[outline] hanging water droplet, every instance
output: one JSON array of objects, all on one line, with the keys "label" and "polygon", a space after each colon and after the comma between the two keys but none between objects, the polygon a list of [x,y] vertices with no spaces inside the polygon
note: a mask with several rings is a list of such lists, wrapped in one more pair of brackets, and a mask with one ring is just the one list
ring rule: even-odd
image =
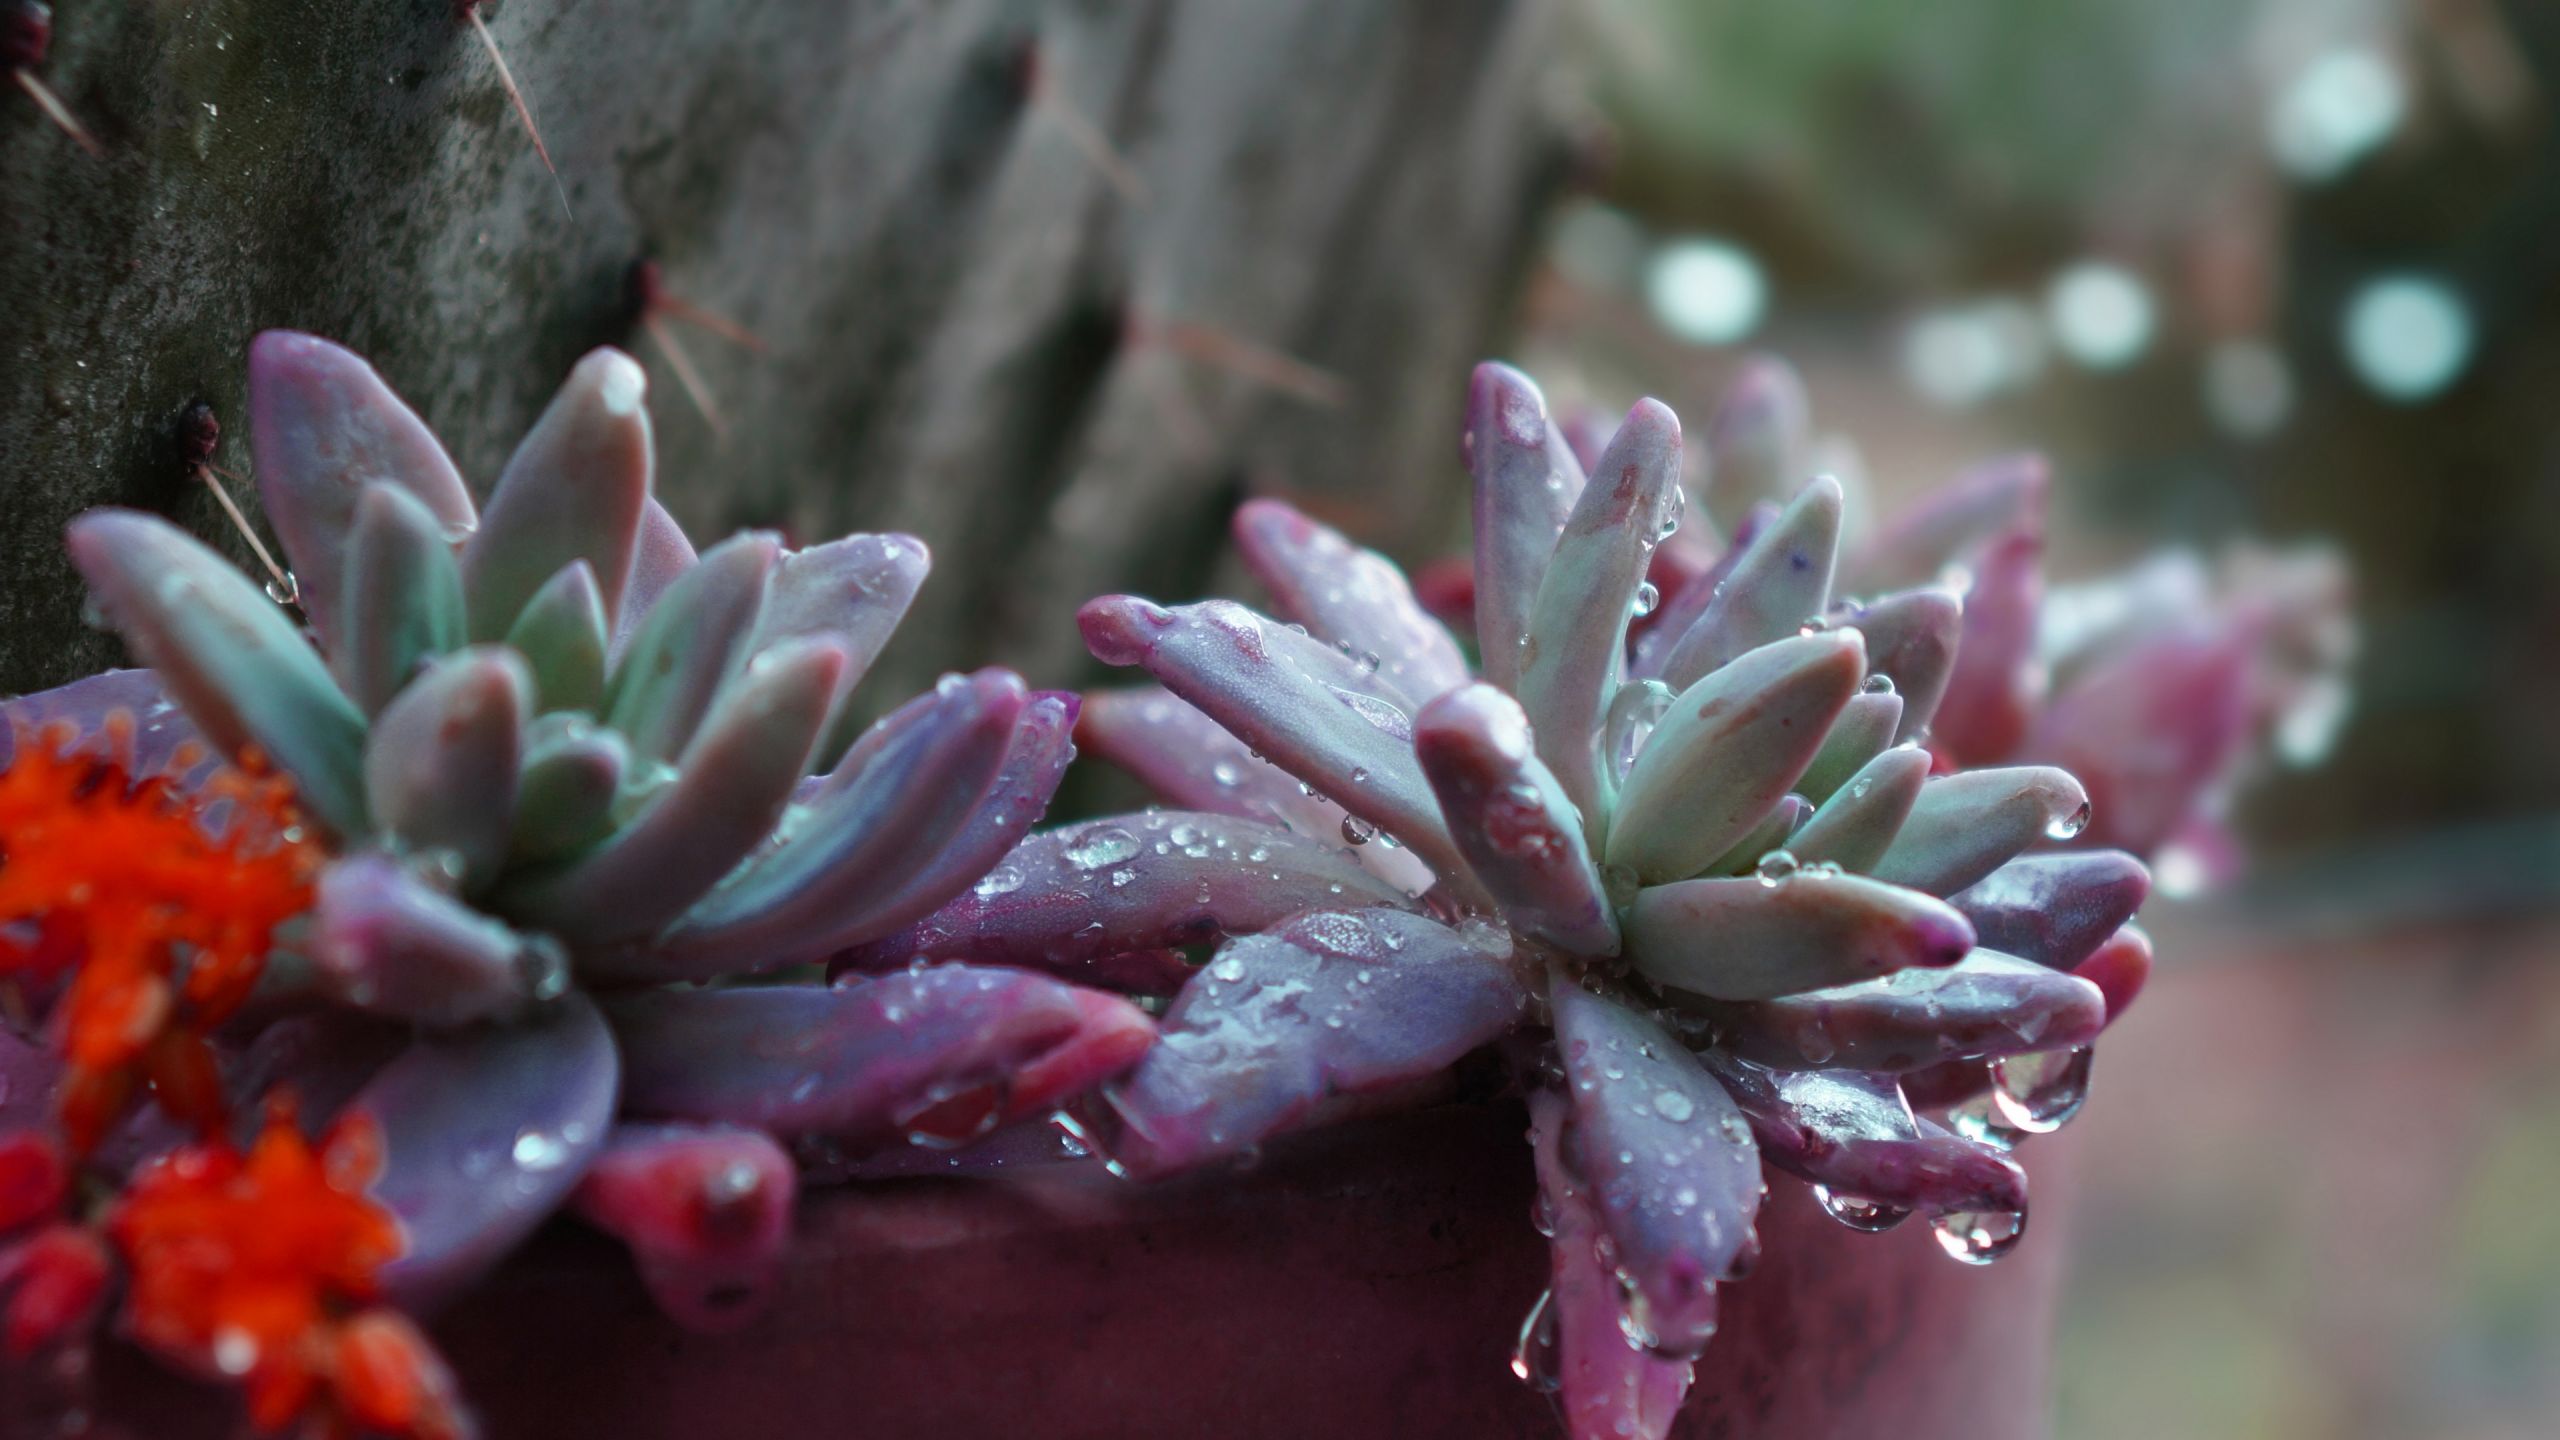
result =
[{"label": "hanging water droplet", "polygon": [[1516,1377],[1540,1393],[1551,1393],[1560,1388],[1560,1343],[1553,1308],[1552,1289],[1540,1293],[1520,1328],[1511,1359],[1511,1368]]},{"label": "hanging water droplet", "polygon": [[1078,870],[1089,871],[1129,859],[1138,853],[1139,842],[1129,831],[1115,825],[1100,825],[1079,834],[1063,855]]},{"label": "hanging water droplet", "polygon": [[1775,888],[1797,872],[1799,865],[1797,858],[1788,850],[1781,849],[1770,852],[1762,857],[1755,868],[1755,874],[1764,886]]},{"label": "hanging water droplet", "polygon": [[1340,833],[1345,843],[1355,846],[1366,844],[1376,834],[1375,827],[1355,816],[1346,814],[1341,822]]},{"label": "hanging water droplet", "polygon": [[2010,1123],[2004,1111],[1990,1093],[1975,1096],[1948,1110],[1947,1125],[1964,1138],[2005,1151],[2013,1150],[2026,1133]]},{"label": "hanging water droplet", "polygon": [[2006,1057],[1991,1062],[1993,1088],[1989,1098],[2009,1125],[2029,1134],[2049,1133],[2062,1127],[2078,1114],[2088,1095],[2093,1053],[2091,1047],[2083,1046],[2065,1051],[2051,1051]]},{"label": "hanging water droplet", "polygon": [[1879,672],[1868,675],[1861,684],[1861,692],[1869,694],[1895,694],[1895,684],[1889,675]]},{"label": "hanging water droplet", "polygon": [[2047,838],[2057,841],[2068,841],[2075,838],[2085,831],[2091,819],[2092,806],[2084,800],[2074,811],[2049,823],[2045,831]]},{"label": "hanging water droplet", "polygon": [[2027,1216],[2021,1211],[1954,1211],[1935,1216],[1930,1225],[1941,1248],[1952,1258],[1969,1265],[1989,1265],[2013,1251],[2025,1233]]},{"label": "hanging water droplet", "polygon": [[1637,587],[1630,603],[1630,615],[1635,618],[1643,618],[1653,613],[1660,601],[1660,590],[1652,581],[1643,581]]},{"label": "hanging water droplet", "polygon": [[1685,486],[1675,483],[1665,495],[1662,515],[1657,532],[1657,540],[1667,540],[1679,529],[1686,506]]},{"label": "hanging water droplet", "polygon": [[263,588],[269,599],[280,606],[293,606],[299,604],[300,598],[298,579],[292,571],[285,571],[280,579],[271,579],[264,583]]},{"label": "hanging water droplet", "polygon": [[1866,1197],[1836,1192],[1826,1186],[1815,1185],[1813,1193],[1827,1215],[1842,1225],[1866,1233],[1878,1233],[1892,1229],[1911,1216],[1910,1209]]}]

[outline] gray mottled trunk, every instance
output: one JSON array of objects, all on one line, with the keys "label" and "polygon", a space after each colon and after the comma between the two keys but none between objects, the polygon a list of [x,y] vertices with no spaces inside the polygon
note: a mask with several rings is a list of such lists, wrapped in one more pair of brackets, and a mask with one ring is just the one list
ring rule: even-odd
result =
[{"label": "gray mottled trunk", "polygon": [[[1388,544],[1416,542],[1456,492],[1453,441],[1466,364],[1486,341],[1558,153],[1538,102],[1551,61],[1541,6],[1488,0],[511,0],[487,13],[558,161],[572,218],[531,152],[475,39],[443,0],[61,0],[48,79],[109,150],[87,159],[8,89],[0,107],[0,691],[45,685],[114,658],[113,641],[85,630],[58,535],[75,509],[104,501],[161,509],[245,556],[182,470],[172,424],[197,399],[235,423],[222,459],[243,467],[241,353],[255,330],[282,325],[328,333],[370,355],[484,485],[577,353],[600,342],[632,346],[654,374],[663,497],[695,529],[778,524],[804,540],[852,528],[906,528],[933,544],[938,568],[878,695],[947,665],[1005,660],[1051,683],[1079,676],[1072,606],[1115,587],[1181,594],[1204,583],[1224,513],[1241,490],[1281,490]],[[692,409],[626,300],[626,271],[644,253],[662,260],[672,291],[751,327],[770,347],[756,355],[676,322],[730,423],[723,439]],[[1340,390],[1268,378],[1243,344],[1322,367]],[[1137,187],[1096,159],[1087,128],[1125,155]]]}]

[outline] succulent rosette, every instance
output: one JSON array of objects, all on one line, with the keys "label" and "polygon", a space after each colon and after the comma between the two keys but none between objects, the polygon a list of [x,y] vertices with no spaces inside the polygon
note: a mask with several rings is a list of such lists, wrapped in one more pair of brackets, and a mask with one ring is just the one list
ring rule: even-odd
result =
[{"label": "succulent rosette", "polygon": [[[355,354],[309,335],[268,332],[250,350],[250,432],[260,491],[293,577],[272,596],[167,521],[121,509],[81,515],[68,542],[100,613],[146,665],[11,703],[15,757],[0,781],[0,896],[9,906],[0,966],[54,1012],[46,1049],[9,1039],[13,1118],[58,1126],[67,1144],[23,1147],[42,1178],[79,1164],[136,1173],[107,1235],[148,1237],[158,1214],[211,1231],[121,1247],[133,1274],[125,1329],[166,1355],[250,1381],[261,1419],[366,1401],[383,1330],[333,1325],[328,1348],[235,1318],[202,1293],[180,1323],[151,1259],[229,1245],[246,1272],[256,1237],[214,1219],[326,1177],[386,1213],[379,1229],[330,1222],[297,1281],[346,1304],[435,1307],[564,1206],[629,1243],[659,1301],[682,1320],[716,1326],[746,1315],[787,1239],[799,1151],[838,1159],[915,1144],[951,1147],[1016,1117],[1043,1113],[1135,1062],[1155,1028],[1128,1000],[1034,973],[948,964],[830,987],[816,962],[909,925],[976,881],[1037,822],[1070,756],[1077,701],[996,669],[946,678],[837,750],[828,737],[927,573],[925,547],[906,535],[856,535],[800,550],[749,532],[698,554],[656,499],[643,372],[616,350],[584,357],[479,506],[428,429]],[[329,1130],[321,1159],[277,1142],[232,1152],[224,1097],[292,1093],[301,1125]],[[4,1227],[50,1214],[63,1187],[47,1179],[5,1216]],[[151,1209],[173,1164],[205,1193]],[[133,1112],[145,1086],[166,1115]]]},{"label": "succulent rosette", "polygon": [[[1276,501],[1248,503],[1234,527],[1244,558],[1275,596],[1275,616],[1222,600],[1170,607],[1123,595],[1092,601],[1078,619],[1098,659],[1145,669],[1163,688],[1088,697],[1080,737],[1181,807],[1097,820],[1031,836],[976,887],[901,935],[846,957],[857,968],[960,953],[1173,994],[1156,1048],[1083,1113],[1097,1144],[1130,1174],[1156,1175],[1228,1157],[1342,1110],[1430,1092],[1460,1058],[1510,1036],[1528,1087],[1554,1285],[1525,1327],[1518,1369],[1554,1386],[1576,1435],[1662,1434],[1715,1323],[1715,1287],[1750,1263],[1764,1160],[1818,1184],[1834,1217],[1873,1230],[1925,1211],[1950,1255],[1981,1264],[2004,1254],[2024,1232],[2028,1187],[2006,1144],[2067,1120],[2084,1093],[2087,1047],[2110,1017],[2106,977],[2147,964],[2147,943],[2125,926],[2149,887],[2145,867],[2120,851],[2055,851],[2090,822],[2089,793],[2064,769],[2028,765],[1948,773],[1915,741],[1952,689],[1968,617],[1964,597],[1934,584],[1849,601],[1834,586],[1843,492],[1819,478],[1665,601],[1647,577],[1682,516],[1680,428],[1665,406],[1639,403],[1586,474],[1527,378],[1494,364],[1476,373],[1465,450],[1475,476],[1474,625],[1481,673],[1390,563]],[[1913,1111],[1899,1076],[1952,1064],[1999,1082],[1969,1135]],[[1635,621],[1665,609],[1685,619],[1630,639]],[[1192,970],[1168,952],[1213,941],[1216,952]]]}]

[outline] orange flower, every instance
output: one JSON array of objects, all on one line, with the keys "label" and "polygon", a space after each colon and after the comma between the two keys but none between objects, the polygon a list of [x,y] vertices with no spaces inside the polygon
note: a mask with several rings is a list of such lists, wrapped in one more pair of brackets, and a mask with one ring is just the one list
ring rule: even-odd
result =
[{"label": "orange flower", "polygon": [[274,1431],[301,1416],[332,1427],[428,1438],[459,1434],[463,1425],[441,1362],[419,1334],[390,1312],[365,1308],[379,1296],[379,1269],[404,1246],[395,1218],[363,1193],[381,1166],[380,1139],[361,1112],[336,1123],[315,1152],[294,1121],[290,1102],[271,1100],[264,1130],[245,1155],[218,1140],[181,1148],[136,1175],[106,1224],[130,1271],[123,1322],[133,1339],[178,1363],[244,1383],[253,1424]]},{"label": "orange flower", "polygon": [[[106,755],[73,753],[76,732],[67,723],[19,737],[14,762],[0,773],[0,975],[44,983],[71,972],[58,1015],[59,1041],[68,1066],[59,1103],[73,1153],[86,1154],[142,1080],[150,1080],[171,1112],[205,1127],[218,1122],[223,1110],[203,1036],[237,1009],[258,982],[276,927],[309,907],[319,854],[300,832],[285,783],[228,769],[185,795],[167,775],[131,775],[131,718],[117,713],[108,720]],[[209,812],[228,804],[219,829],[206,824]],[[188,769],[199,757],[183,752],[172,765]]]}]

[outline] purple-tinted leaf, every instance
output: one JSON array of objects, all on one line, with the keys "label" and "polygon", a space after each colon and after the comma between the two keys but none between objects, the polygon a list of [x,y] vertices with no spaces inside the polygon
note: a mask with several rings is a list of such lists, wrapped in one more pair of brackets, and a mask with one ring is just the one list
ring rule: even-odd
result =
[{"label": "purple-tinted leaf", "polygon": [[401,487],[421,502],[449,535],[467,534],[475,522],[474,506],[452,462],[424,424],[357,354],[316,336],[272,329],[255,337],[249,351],[250,438],[260,498],[292,568],[302,607],[326,647],[338,622],[340,578],[356,502],[367,485],[381,481]]},{"label": "purple-tinted leaf", "polygon": [[359,855],[331,864],[320,879],[306,947],[318,981],[333,1001],[364,1013],[445,1028],[482,1021],[515,1018],[537,1001],[552,999],[566,983],[566,958],[547,940],[528,940],[463,903],[426,885],[405,865],[382,855]]},{"label": "purple-tinted leaf", "polygon": [[1586,833],[1596,839],[1605,823],[1613,785],[1598,752],[1603,716],[1619,678],[1633,599],[1652,552],[1668,526],[1677,521],[1681,443],[1679,423],[1668,407],[1647,399],[1630,410],[1568,518],[1531,608],[1515,691],[1529,719],[1542,758],[1584,817]]},{"label": "purple-tinted leaf", "polygon": [[1653,613],[1631,626],[1629,674],[1640,677],[1659,677],[1665,660],[1715,597],[1756,538],[1776,522],[1781,510],[1774,503],[1764,502],[1754,506],[1739,522],[1730,545],[1698,575],[1676,589],[1666,590]]},{"label": "purple-tinted leaf", "polygon": [[1278,765],[1414,849],[1445,874],[1461,869],[1412,750],[1409,715],[1383,696],[1374,675],[1329,646],[1233,603],[1214,601],[1169,609],[1125,595],[1090,601],[1077,615],[1088,648],[1107,665],[1138,665]]},{"label": "purple-tinted leaf", "polygon": [[509,841],[508,860],[525,866],[560,859],[603,839],[613,828],[612,808],[632,764],[628,748],[618,734],[597,726],[582,712],[539,715],[526,732],[524,767],[519,781],[516,820]]},{"label": "purple-tinted leaf", "polygon": [[790,1158],[772,1138],[757,1131],[716,1126],[625,1124],[615,1127],[604,1150],[570,1199],[578,1217],[624,1241],[633,1251],[642,1279],[668,1316],[696,1332],[722,1332],[751,1320],[761,1308],[790,1237],[798,1180]]},{"label": "purple-tinted leaf", "polygon": [[498,900],[504,913],[582,947],[582,962],[599,979],[691,978],[584,954],[585,945],[647,934],[677,915],[770,837],[825,723],[844,655],[832,642],[807,639],[765,652],[749,662],[740,680],[723,695],[679,760],[676,777],[612,838],[559,868],[509,879]]},{"label": "purple-tinted leaf", "polygon": [[1564,1065],[1570,1111],[1563,1137],[1567,1169],[1582,1183],[1613,1247],[1629,1338],[1670,1355],[1694,1356],[1714,1333],[1716,1285],[1746,1263],[1763,1183],[1748,1127],[1723,1087],[1660,1025],[1627,1005],[1561,978],[1549,990],[1558,1048]]},{"label": "purple-tinted leaf", "polygon": [[1469,680],[1465,659],[1447,629],[1419,608],[1404,573],[1383,556],[1360,547],[1279,500],[1256,499],[1239,508],[1232,525],[1240,556],[1272,593],[1280,616],[1306,625],[1315,636],[1348,650],[1361,666],[1373,670],[1411,706],[1423,703]]},{"label": "purple-tinted leaf", "polygon": [[1477,366],[1471,380],[1465,445],[1473,486],[1475,629],[1487,681],[1515,690],[1532,607],[1564,524],[1584,486],[1583,470],[1547,417],[1545,401],[1534,383],[1512,367],[1490,362]]},{"label": "purple-tinted leaf", "polygon": [[2066,971],[2077,967],[2131,919],[2150,892],[2150,873],[2137,859],[2118,850],[2022,856],[1948,899],[1974,925],[1980,945]]},{"label": "purple-tinted leaf", "polygon": [[1844,501],[1838,480],[1824,475],[1808,483],[1773,523],[1758,533],[1728,573],[1699,617],[1665,656],[1660,677],[1676,689],[1686,687],[1752,649],[1796,633],[1810,620],[1819,619],[1828,606]]},{"label": "purple-tinted leaf", "polygon": [[467,617],[460,574],[440,522],[421,502],[400,486],[378,482],[367,486],[356,504],[345,564],[342,616],[330,666],[346,691],[367,714],[379,714],[423,665],[466,643]]},{"label": "purple-tinted leaf", "polygon": [[1473,873],[1515,928],[1581,956],[1615,955],[1619,941],[1615,916],[1568,799],[1536,754],[1520,707],[1496,687],[1477,683],[1451,692],[1427,705],[1416,722],[1416,754],[1441,803],[1449,829]]},{"label": "purple-tinted leaf", "polygon": [[1982,765],[2014,754],[2043,695],[2047,675],[2034,653],[2042,590],[2043,535],[2034,529],[2017,529],[2000,536],[1983,553],[1964,598],[1962,633],[1946,689],[1930,723],[1932,745],[1964,763]]},{"label": "purple-tinted leaf", "polygon": [[1248,821],[1196,812],[1155,811],[1093,820],[1031,836],[973,886],[901,935],[866,949],[857,962],[869,966],[904,963],[910,956],[961,957],[1058,969],[1117,954],[1199,943],[1264,929],[1302,910],[1411,903],[1408,897],[1352,863],[1338,839],[1327,843]]},{"label": "purple-tinted leaf", "polygon": [[[1130,772],[1170,806],[1261,821],[1322,842],[1344,834],[1346,811],[1275,765],[1264,760],[1198,708],[1157,686],[1087,693],[1076,733],[1079,749]],[[1361,865],[1405,893],[1421,893],[1435,880],[1428,866],[1402,846],[1365,845],[1354,852]]]},{"label": "purple-tinted leaf", "polygon": [[1600,1258],[1606,1238],[1588,1191],[1568,1173],[1563,1153],[1567,1106],[1563,1097],[1550,1091],[1531,1096],[1532,1140],[1542,1209],[1551,1232],[1550,1288],[1524,1327],[1514,1366],[1535,1384],[1555,1390],[1571,1440],[1663,1440],[1675,1420],[1693,1374],[1690,1361],[1666,1359],[1633,1345],[1624,1334],[1616,1268]]},{"label": "purple-tinted leaf", "polygon": [[751,859],[632,963],[657,976],[705,975],[807,962],[892,932],[921,917],[891,905],[920,905],[918,879],[971,823],[975,805],[1001,770],[1028,697],[1018,676],[992,668],[967,677],[947,676],[932,691],[892,714],[850,752],[836,774],[795,819],[786,842]]},{"label": "purple-tinted leaf", "polygon": [[0,702],[0,769],[13,762],[20,733],[38,737],[50,727],[68,726],[71,749],[102,753],[103,736],[110,716],[122,714],[131,725],[132,767],[139,774],[157,773],[171,761],[180,745],[203,742],[194,725],[165,691],[156,672],[146,668],[108,670],[50,690],[35,692]]},{"label": "purple-tinted leaf", "polygon": [[767,602],[771,576],[782,547],[773,535],[746,531],[721,543],[669,588],[614,666],[603,711],[607,723],[626,737],[636,754],[670,761],[684,746],[719,692],[746,663],[749,642]]},{"label": "purple-tinted leaf", "polygon": [[1974,945],[1974,935],[1964,918],[1941,900],[1862,877],[1801,867],[1785,875],[1685,881],[1641,890],[1624,918],[1627,956],[1644,975],[1658,984],[1722,999],[1762,999],[1892,974],[1910,967],[1934,968],[1954,964]]},{"label": "purple-tinted leaf", "polygon": [[1895,739],[1908,741],[1928,727],[1950,682],[1964,622],[1963,601],[1951,590],[1933,587],[1896,593],[1866,604],[1850,603],[1833,614],[1833,625],[1855,628],[1864,636],[1870,670],[1890,680],[1904,704]]},{"label": "purple-tinted leaf", "polygon": [[1835,1194],[1907,1211],[2024,1211],[2027,1207],[2027,1176],[2014,1160],[1990,1147],[1961,1138],[1918,1118],[1891,1077],[1847,1071],[1783,1071],[1713,1052],[1703,1058],[1748,1118],[1761,1155],[1774,1164]]},{"label": "purple-tinted leaf", "polygon": [[432,1310],[485,1273],[561,1204],[600,1152],[614,1114],[619,1068],[613,1039],[592,1003],[572,992],[536,1021],[423,1037],[371,1081],[352,1103],[380,1126],[386,1165],[372,1192],[401,1222],[408,1249],[382,1273],[386,1292],[404,1310]]},{"label": "purple-tinted leaf", "polygon": [[1774,999],[1707,1007],[1722,1025],[1721,1044],[1745,1058],[1786,1069],[1821,1068],[1900,1072],[1955,1058],[1983,1058],[2078,1046],[2095,1037],[2105,1020],[2105,1000],[2094,983],[2013,957],[1977,950],[1948,969],[1913,968],[1876,980]]},{"label": "purple-tinted leaf", "polygon": [[1767,816],[1730,849],[1707,866],[1702,875],[1709,877],[1728,877],[1753,872],[1768,854],[1786,848],[1813,808],[1801,795],[1790,794],[1781,798]]},{"label": "purple-tinted leaf", "polygon": [[1155,1023],[1127,1000],[1018,971],[951,965],[897,973],[846,985],[651,991],[609,998],[605,1007],[625,1056],[624,1109],[637,1116],[753,1125],[787,1139],[816,1135],[846,1147],[901,1138],[948,1148],[976,1136],[943,1128],[955,1111],[966,1111],[979,1135],[1024,1116],[1046,1113],[1128,1068],[1153,1043]]},{"label": "purple-tinted leaf", "polygon": [[1242,1153],[1305,1119],[1331,1096],[1381,1089],[1437,1071],[1516,1025],[1530,999],[1508,956],[1489,955],[1468,936],[1418,915],[1388,909],[1302,914],[1266,932],[1233,940],[1188,983],[1164,1018],[1162,1039],[1132,1074],[1104,1092],[1112,1115],[1106,1150],[1133,1173],[1150,1177]]},{"label": "purple-tinted leaf", "polygon": [[833,700],[839,704],[871,667],[901,621],[930,570],[930,553],[922,541],[908,534],[854,534],[802,550],[785,552],[775,573],[771,596],[752,646],[759,651],[791,638],[827,638],[843,648],[848,660]]},{"label": "purple-tinted leaf", "polygon": [[570,562],[537,590],[505,634],[505,644],[523,657],[535,680],[539,711],[594,710],[603,702],[610,624],[592,567],[583,559]]},{"label": "purple-tinted leaf", "polygon": [[2073,974],[2096,985],[2104,995],[2108,1025],[2120,1019],[2146,984],[2153,966],[2153,946],[2147,934],[2136,925],[2126,924],[2073,969]]},{"label": "purple-tinted leaf", "polygon": [[1819,751],[1799,779],[1795,790],[1815,802],[1826,801],[1872,760],[1891,745],[1901,719],[1902,703],[1898,694],[1862,692],[1852,697],[1831,727]]},{"label": "purple-tinted leaf", "polygon": [[1673,700],[1628,773],[1605,845],[1608,864],[1629,866],[1644,881],[1660,882],[1697,874],[1749,832],[1793,786],[1860,685],[1866,665],[1858,636],[1847,632],[1792,636],[1754,651],[1693,685]]},{"label": "purple-tinted leaf", "polygon": [[682,528],[654,497],[644,505],[631,571],[613,627],[613,653],[620,655],[642,622],[669,588],[698,563],[697,552]]},{"label": "purple-tinted leaf", "polygon": [[317,654],[278,607],[213,551],[155,516],[101,507],[70,522],[70,554],[108,618],[214,746],[233,757],[252,744],[295,783],[298,802],[320,825],[341,836],[361,835],[369,828],[362,778],[365,717],[340,690]]},{"label": "purple-tinted leaf", "polygon": [[389,703],[367,737],[363,774],[376,828],[411,850],[448,852],[460,865],[463,884],[474,888],[494,876],[506,856],[515,811],[523,729],[531,713],[532,680],[519,656],[502,646],[480,646],[455,653],[436,664]]},{"label": "purple-tinted leaf", "polygon": [[1904,744],[1878,754],[1836,791],[1786,843],[1791,855],[1803,865],[1833,864],[1854,872],[1867,872],[1884,856],[1929,779],[1932,759],[1918,745]]},{"label": "purple-tinted leaf", "polygon": [[1925,784],[1889,848],[1869,871],[1875,878],[1941,896],[1953,894],[1989,876],[2011,858],[2042,841],[2071,839],[2087,825],[2091,814],[2088,794],[2070,773],[2047,765],[1963,771],[1941,776]]},{"label": "purple-tinted leaf", "polygon": [[2094,807],[2087,840],[2148,854],[2178,833],[2238,756],[2247,740],[2255,633],[2234,626],[2222,633],[2185,629],[2151,639],[2092,665],[2039,718],[2023,752],[2068,767],[2087,782]]},{"label": "purple-tinted leaf", "polygon": [[600,347],[582,358],[507,463],[462,559],[474,640],[492,641],[503,637],[541,586],[569,562],[584,559],[593,572],[608,620],[618,611],[631,573],[654,467],[644,371],[629,355]]},{"label": "purple-tinted leaf", "polygon": [[1914,585],[1933,581],[1948,565],[1957,564],[1990,537],[2015,529],[2041,530],[2049,485],[2049,469],[2040,455],[2014,455],[1989,461],[1930,493],[1899,514],[1860,551],[1848,570],[1859,586],[1873,588]]},{"label": "purple-tinted leaf", "polygon": [[1811,440],[1810,405],[1803,382],[1790,365],[1772,355],[1752,355],[1725,391],[1705,427],[1704,441],[1710,468],[1709,494],[1721,516],[1735,520],[1753,503],[1790,494],[1807,478]]}]

